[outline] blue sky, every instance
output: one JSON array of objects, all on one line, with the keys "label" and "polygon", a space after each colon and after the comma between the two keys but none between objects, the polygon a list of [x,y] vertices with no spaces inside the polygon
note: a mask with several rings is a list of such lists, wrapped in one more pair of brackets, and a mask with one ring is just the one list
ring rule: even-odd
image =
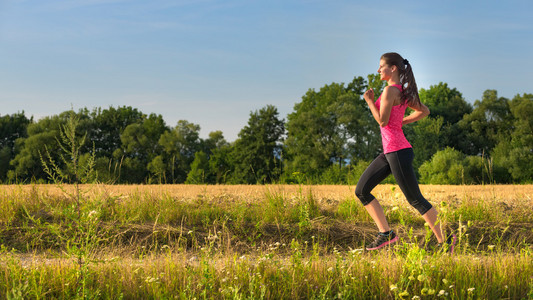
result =
[{"label": "blue sky", "polygon": [[533,93],[530,83],[533,78],[533,22],[529,21],[533,8],[533,1],[424,1],[228,0],[224,1],[210,0],[0,0],[0,115],[11,114],[22,111],[36,119],[73,109],[129,105],[143,112],[161,114],[169,126],[175,126],[178,120],[185,120],[200,125],[202,138],[215,130],[222,130],[228,142],[235,140],[239,131],[247,124],[250,112],[271,104],[277,107],[282,118],[286,117],[309,88],[317,89],[333,82],[349,82],[355,77],[376,73],[381,53],[397,51],[411,62],[419,88],[427,88],[442,81],[460,91],[468,102],[479,100],[486,89],[496,89],[500,96],[511,98],[517,94]]}]

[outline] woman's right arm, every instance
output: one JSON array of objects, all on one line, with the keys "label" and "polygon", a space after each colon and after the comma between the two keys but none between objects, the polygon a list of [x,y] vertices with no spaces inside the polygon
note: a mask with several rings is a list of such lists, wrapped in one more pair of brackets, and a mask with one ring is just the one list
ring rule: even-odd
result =
[{"label": "woman's right arm", "polygon": [[415,122],[421,119],[422,119],[430,114],[430,112],[429,108],[422,103],[419,104],[421,105],[415,106],[409,106],[410,108],[414,110],[414,112],[409,115],[408,116],[403,118],[402,125],[403,125]]}]

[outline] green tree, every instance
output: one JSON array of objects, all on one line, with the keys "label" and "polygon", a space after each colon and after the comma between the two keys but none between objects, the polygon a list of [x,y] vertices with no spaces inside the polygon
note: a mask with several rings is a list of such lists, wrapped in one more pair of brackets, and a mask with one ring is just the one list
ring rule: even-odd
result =
[{"label": "green tree", "polygon": [[0,116],[0,182],[7,180],[7,174],[10,169],[10,162],[18,152],[15,146],[17,138],[27,138],[27,127],[33,120],[27,118],[23,112],[9,115]]},{"label": "green tree", "polygon": [[[458,123],[463,117],[463,116],[472,112],[472,107],[469,103],[465,101],[461,93],[456,88],[450,89],[447,84],[442,82],[437,85],[433,85],[428,89],[420,89],[419,93],[421,102],[428,106],[431,112],[429,116],[417,122],[404,126],[404,132],[407,138],[415,150],[416,155],[413,164],[416,171],[422,163],[428,160],[438,151],[448,147],[460,149],[460,143],[466,138],[458,127]],[[409,108],[407,114],[412,113]]]},{"label": "green tree", "polygon": [[231,171],[229,158],[229,154],[232,150],[232,146],[225,140],[221,131],[215,131],[209,133],[209,137],[203,141],[203,150],[207,153],[209,169],[206,176],[207,183],[225,183],[225,178],[230,171]]},{"label": "green tree", "polygon": [[[286,149],[286,172],[290,173],[297,172],[303,173],[312,178],[319,178],[321,173],[335,163],[341,169],[349,161],[355,162],[360,159],[366,160],[374,158],[380,152],[381,142],[379,132],[379,128],[373,119],[365,102],[360,97],[367,87],[366,81],[360,77],[356,77],[346,88],[343,83],[334,83],[322,87],[318,92],[311,89],[302,97],[302,101],[295,104],[294,111],[288,115]],[[369,76],[373,84],[377,84],[374,78]]]},{"label": "green tree", "polygon": [[88,139],[94,143],[96,155],[98,157],[106,157],[111,158],[114,151],[122,146],[121,136],[126,127],[131,124],[140,123],[147,117],[137,109],[129,106],[123,106],[117,108],[111,107],[104,109],[99,108],[95,109],[91,112],[92,125],[88,133]]},{"label": "green tree", "polygon": [[202,146],[202,148],[205,153],[209,155],[211,154],[213,150],[218,149],[222,147],[228,146],[229,144],[225,139],[223,135],[222,131],[213,131],[215,132],[210,132],[208,138],[202,141],[203,148]]},{"label": "green tree", "polygon": [[190,170],[190,165],[194,159],[195,152],[202,150],[202,142],[199,136],[200,126],[181,119],[176,126],[169,131],[165,131],[160,137],[158,143],[162,150],[160,155],[155,157],[150,164],[149,168],[153,174],[165,179],[169,182],[174,183],[184,183]]},{"label": "green tree", "polygon": [[513,118],[512,132],[508,135],[501,135],[497,144],[490,155],[494,158],[494,164],[498,167],[507,169],[513,180],[520,183],[529,183],[533,181],[533,117],[533,94],[523,94],[522,96],[516,95],[510,103],[510,108]]},{"label": "green tree", "polygon": [[257,111],[251,113],[248,123],[239,133],[231,154],[231,159],[234,170],[232,176],[233,181],[237,183],[268,183],[277,180],[281,174],[281,147],[280,143],[285,130],[284,127],[284,121],[279,119],[277,107],[268,104],[267,106]]},{"label": "green tree", "polygon": [[510,111],[509,100],[503,97],[498,97],[496,90],[486,90],[481,101],[476,100],[472,113],[466,114],[458,124],[462,132],[465,136],[460,141],[459,149],[466,154],[471,155],[488,155],[496,145],[499,139],[510,134],[513,116]]},{"label": "green tree", "polygon": [[[99,175],[99,180],[106,183],[127,182],[127,176],[122,178],[119,182],[121,174],[133,172],[131,168],[132,164],[131,158],[127,158],[122,148],[122,142],[121,137],[125,129],[132,124],[141,124],[146,119],[146,115],[141,112],[137,109],[129,106],[123,106],[118,108],[110,107],[106,109],[96,108],[90,113],[91,121],[88,131],[87,139],[94,143],[94,147],[96,159],[95,164],[95,169]],[[143,174],[134,180],[138,182],[143,181],[146,172],[139,169]]]},{"label": "green tree", "polygon": [[471,113],[473,109],[469,103],[465,101],[461,93],[456,88],[450,89],[447,83],[440,82],[438,85],[433,85],[428,89],[420,89],[419,94],[421,102],[428,106],[431,112],[431,117],[436,118],[442,116],[445,123],[449,123],[454,124],[461,120],[465,114]]},{"label": "green tree", "polygon": [[59,150],[57,140],[59,136],[60,127],[66,123],[66,113],[61,114],[43,118],[34,123],[28,125],[27,130],[28,137],[17,139],[15,147],[21,149],[10,162],[13,169],[8,172],[8,180],[15,181],[24,181],[47,180],[47,175],[43,170],[41,162],[41,153],[45,153],[47,149],[55,161],[59,161]]},{"label": "green tree", "polygon": [[191,169],[188,174],[185,183],[190,184],[202,184],[206,183],[209,172],[209,162],[207,156],[203,151],[195,152],[195,158],[191,164]]},{"label": "green tree", "polygon": [[209,158],[209,171],[210,177],[208,177],[210,183],[214,183],[221,184],[227,182],[227,177],[232,171],[231,153],[233,152],[233,146],[229,144],[225,144],[212,150],[212,152]]},{"label": "green tree", "polygon": [[121,148],[116,150],[113,155],[116,160],[120,159],[123,162],[121,166],[120,177],[120,182],[135,183],[139,183],[145,181],[148,175],[148,165],[159,153],[160,146],[158,142],[163,133],[168,130],[161,115],[150,114],[139,123],[130,124],[125,128],[120,137],[121,141]]}]

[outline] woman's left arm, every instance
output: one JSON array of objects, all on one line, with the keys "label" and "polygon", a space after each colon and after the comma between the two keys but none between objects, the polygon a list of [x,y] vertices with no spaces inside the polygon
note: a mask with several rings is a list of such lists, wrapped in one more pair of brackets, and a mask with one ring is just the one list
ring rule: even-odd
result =
[{"label": "woman's left arm", "polygon": [[430,112],[429,108],[422,103],[420,101],[420,105],[416,106],[417,105],[412,105],[414,106],[409,105],[410,108],[414,110],[414,112],[409,115],[408,116],[403,118],[402,125],[403,125],[415,122],[429,115],[431,113]]}]

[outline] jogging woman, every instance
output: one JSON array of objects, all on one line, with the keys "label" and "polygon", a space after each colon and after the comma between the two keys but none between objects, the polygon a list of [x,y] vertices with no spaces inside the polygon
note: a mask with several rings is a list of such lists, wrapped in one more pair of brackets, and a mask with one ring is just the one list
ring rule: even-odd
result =
[{"label": "jogging woman", "polygon": [[[417,121],[429,115],[429,109],[420,101],[414,76],[409,62],[397,53],[387,53],[382,55],[378,71],[382,80],[387,81],[387,85],[378,99],[374,103],[374,92],[371,88],[365,92],[364,97],[374,118],[380,126],[383,148],[383,152],[372,162],[359,179],[355,193],[377,225],[379,232],[374,242],[367,246],[366,250],[376,250],[398,241],[398,237],[389,226],[381,206],[378,201],[371,193],[376,186],[392,173],[397,183],[410,204],[418,211],[429,225],[436,237],[439,244],[445,243],[440,225],[437,221],[437,211],[421,194],[412,163],[414,156],[412,147],[404,136],[402,125]],[[449,250],[453,253],[453,247],[456,239],[453,233],[445,242],[451,246]],[[404,118],[406,107],[412,108],[415,112]]]}]

